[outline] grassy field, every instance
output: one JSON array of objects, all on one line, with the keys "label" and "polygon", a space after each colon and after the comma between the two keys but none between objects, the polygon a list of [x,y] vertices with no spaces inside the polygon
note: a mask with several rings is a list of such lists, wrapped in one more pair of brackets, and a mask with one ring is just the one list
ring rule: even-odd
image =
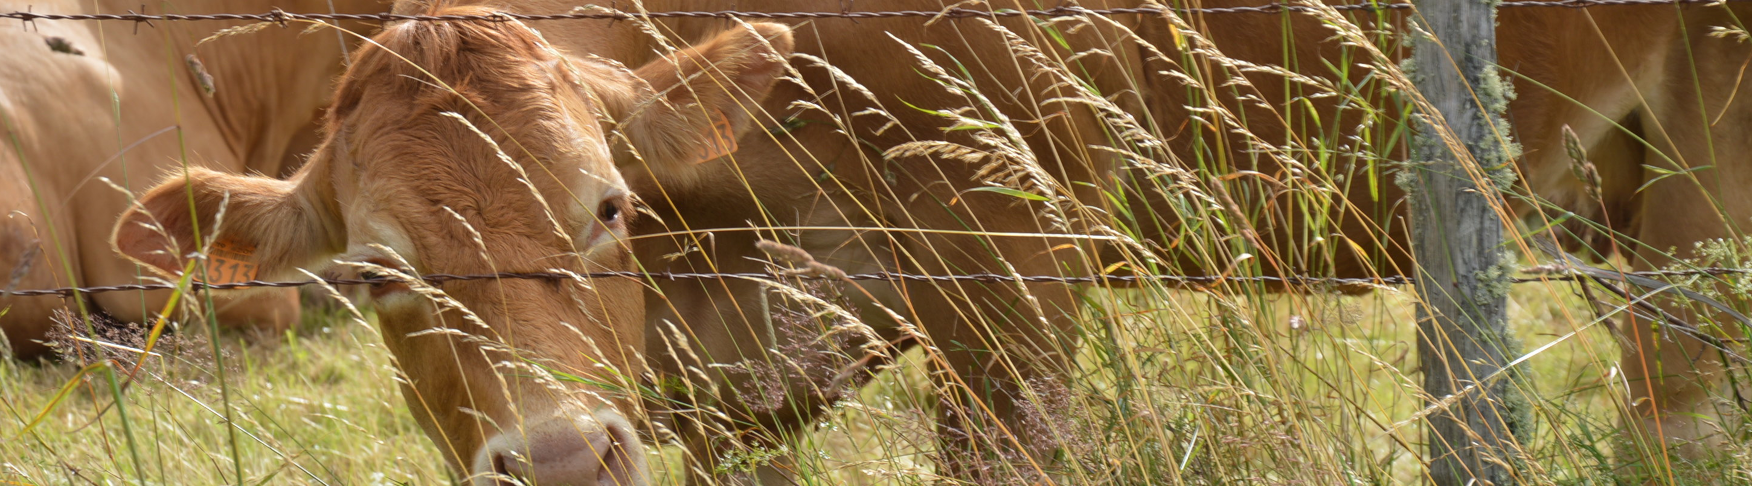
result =
[{"label": "grassy field", "polygon": [[[1044,474],[1057,484],[1208,484],[1387,485],[1419,483],[1426,471],[1425,402],[1418,360],[1415,293],[1407,287],[1383,288],[1361,296],[1266,294],[1261,286],[1234,284],[1206,292],[1163,288],[1085,289],[1071,335],[1080,345],[1066,382],[1026,383],[1025,427],[1059,445]],[[122,370],[82,370],[88,348],[62,361],[39,363],[0,359],[0,486],[64,484],[449,484],[457,481],[399,396],[397,371],[367,308],[359,315],[337,310],[310,311],[300,326],[282,334],[211,333],[202,325],[176,331],[130,382],[121,407],[109,403]],[[1285,123],[1325,138],[1284,142],[1244,137],[1249,150],[1209,150],[1213,160],[1185,160],[1167,152],[1180,130],[1115,115],[1102,118],[1113,138],[1101,153],[1125,153],[1140,178],[1138,189],[1181,198],[1175,214],[1116,217],[1090,224],[1134,243],[1161,244],[1138,229],[1152,217],[1171,217],[1191,228],[1178,251],[1197,251],[1209,270],[1227,264],[1246,277],[1264,265],[1234,236],[1253,231],[1230,194],[1266,194],[1289,202],[1270,210],[1331,207],[1366,170],[1391,170],[1404,155],[1410,109],[1382,88],[1411,89],[1385,33],[1350,26],[1329,11],[1334,34],[1356,49],[1325,67],[1334,83],[1227,58],[1189,25],[1174,24],[1178,64],[1219,71],[1178,73],[1201,99],[1229,99],[1229,71],[1272,74],[1303,101],[1284,101]],[[1675,453],[1683,444],[1637,444],[1619,426],[1632,385],[1618,367],[1621,339],[1572,282],[1515,285],[1510,295],[1510,325],[1521,341],[1512,381],[1529,403],[1530,425],[1514,460],[1525,484],[1752,484],[1752,441],[1730,434],[1706,462],[1687,461]],[[737,471],[792,452],[803,484],[966,484],[935,475],[937,391],[928,356],[917,350],[903,356],[798,436],[783,438],[786,450],[728,450],[718,466]],[[967,109],[932,111],[959,132],[980,132],[980,151],[1017,154],[1013,165],[1045,172],[1027,152],[1015,117],[994,117],[983,94],[973,73],[932,50],[908,46],[923,76],[967,95]],[[1091,208],[1029,192],[1072,193],[1048,175],[985,181],[985,187],[1043,204],[1058,218]],[[1079,82],[1080,63],[1060,59],[1031,67],[1031,75],[1058,76],[1077,103],[1120,113],[1107,94]],[[1246,128],[1245,112],[1211,104],[1198,112],[1215,147]],[[656,482],[679,485],[686,473],[681,446],[648,439]],[[1204,177],[1253,166],[1256,149],[1281,156],[1286,182]],[[1349,118],[1321,120],[1301,102],[1340,98]],[[1309,235],[1325,234],[1326,216],[1302,209]],[[1078,26],[1043,21],[1033,26],[1057,40]],[[1706,264],[1752,267],[1742,251]],[[138,337],[125,332],[110,339],[116,346],[139,347]],[[1046,59],[1016,36],[1015,52]],[[992,156],[996,173],[1025,175]],[[1295,248],[1332,248],[1324,238]],[[1243,199],[1247,210],[1264,211],[1265,204]],[[1715,397],[1720,406],[1734,407],[1734,397]],[[1366,63],[1369,75],[1349,71]],[[1752,240],[1727,246],[1752,249]]]},{"label": "grassy field", "polygon": [[[1101,301],[1120,302],[1124,308],[1090,310],[1088,328],[1112,330],[1111,336],[1086,336],[1080,375],[1043,416],[1069,438],[1063,459],[1080,465],[1063,474],[1067,483],[1198,484],[1402,484],[1419,481],[1423,449],[1412,306],[1404,289],[1357,297],[1303,296],[1230,303],[1192,292],[1095,291]],[[396,390],[396,374],[371,325],[330,313],[312,316],[296,331],[277,336],[220,335],[244,479],[233,478],[231,443],[205,329],[186,330],[164,346],[127,395],[132,453],[115,409],[93,420],[109,399],[101,374],[78,380],[75,364],[0,361],[0,397],[5,414],[0,430],[0,484],[122,484],[142,476],[152,484],[442,484],[452,480],[439,455],[414,423]],[[1512,297],[1512,324],[1532,354],[1521,366],[1532,378],[1537,431],[1524,445],[1538,484],[1599,484],[1652,471],[1624,449],[1615,429],[1624,385],[1613,381],[1618,352],[1606,325],[1587,326],[1590,314],[1567,284],[1519,285]],[[795,442],[801,472],[813,484],[931,484],[931,392],[919,354],[915,351]],[[658,477],[679,482],[679,448],[666,446],[653,466]],[[69,397],[26,434],[20,432],[69,380],[76,385]],[[1707,465],[1725,477],[1746,479],[1746,462]],[[131,454],[137,453],[145,472],[134,472]],[[750,461],[760,460],[763,451],[746,451]]]}]

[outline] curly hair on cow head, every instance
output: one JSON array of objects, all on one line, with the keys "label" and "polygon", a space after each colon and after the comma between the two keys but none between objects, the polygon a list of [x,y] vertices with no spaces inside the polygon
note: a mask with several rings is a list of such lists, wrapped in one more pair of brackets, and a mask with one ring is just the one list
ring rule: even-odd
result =
[{"label": "curly hair on cow head", "polygon": [[[356,110],[372,90],[387,90],[397,99],[411,99],[438,104],[459,94],[473,104],[492,104],[478,108],[504,115],[504,109],[551,110],[544,103],[523,103],[531,93],[549,92],[561,84],[572,84],[564,69],[535,69],[558,65],[563,55],[554,49],[533,29],[519,21],[507,19],[500,22],[462,21],[406,21],[388,26],[376,37],[353,54],[351,73],[338,86],[327,125],[331,131]],[[423,15],[458,15],[491,16],[496,10],[482,6],[449,6],[437,1]]]}]

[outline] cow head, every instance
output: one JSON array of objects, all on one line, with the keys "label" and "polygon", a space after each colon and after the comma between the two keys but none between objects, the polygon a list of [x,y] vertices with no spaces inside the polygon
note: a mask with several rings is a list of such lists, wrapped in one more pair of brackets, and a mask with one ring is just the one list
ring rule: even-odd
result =
[{"label": "cow head", "polygon": [[[330,111],[324,142],[301,170],[285,181],[189,168],[149,191],[119,221],[113,240],[118,251],[168,276],[184,272],[188,255],[206,251],[210,279],[299,279],[301,269],[382,282],[369,288],[384,340],[404,373],[403,393],[415,416],[454,467],[477,484],[499,484],[509,478],[536,484],[644,484],[643,450],[632,422],[644,340],[642,292],[636,279],[550,280],[489,279],[428,284],[402,276],[542,271],[582,273],[634,269],[624,232],[635,212],[614,160],[632,154],[654,167],[688,164],[715,154],[707,143],[749,128],[748,108],[775,83],[791,45],[788,28],[768,23],[739,28],[630,72],[607,62],[564,56],[519,22],[407,22],[390,26],[355,54]],[[490,14],[482,8],[433,8],[432,14]],[[548,380],[556,371],[579,379]]]}]

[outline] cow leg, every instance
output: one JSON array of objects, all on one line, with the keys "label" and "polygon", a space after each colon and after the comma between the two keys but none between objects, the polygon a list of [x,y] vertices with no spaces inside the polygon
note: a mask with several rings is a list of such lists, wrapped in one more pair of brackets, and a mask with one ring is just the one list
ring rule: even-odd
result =
[{"label": "cow leg", "polygon": [[[38,210],[34,195],[23,174],[21,165],[6,154],[0,154],[0,289],[13,290],[46,289],[66,286],[68,282],[50,234],[44,214]],[[41,342],[47,338],[54,311],[65,308],[69,301],[60,296],[38,296],[26,297],[0,296],[0,328],[14,355],[23,358],[45,357],[51,350]],[[56,229],[62,233],[64,246],[74,245],[66,233],[72,227],[64,216],[54,219]],[[52,200],[57,194],[43,194],[44,200]],[[77,272],[77,261],[72,264]]]},{"label": "cow leg", "polygon": [[[648,318],[654,327],[646,330],[651,367],[657,371],[659,384],[676,402],[692,404],[672,408],[672,429],[687,445],[689,484],[780,485],[796,483],[794,453],[788,451],[787,439],[812,424],[836,401],[860,387],[869,377],[862,369],[882,362],[862,355],[870,336],[847,331],[831,318],[762,284],[745,280],[668,281],[646,299]],[[843,294],[844,289],[805,286],[798,289],[828,300]],[[886,333],[876,339],[892,340]]]},{"label": "cow leg", "polygon": [[[1745,334],[1741,324],[1723,314],[1705,311],[1702,304],[1659,299],[1661,308],[1684,321],[1683,325],[1657,322],[1642,316],[1628,316],[1621,321],[1622,365],[1629,387],[1633,418],[1628,425],[1654,445],[1677,449],[1680,457],[1706,458],[1731,436],[1731,430],[1752,388],[1733,385],[1724,358],[1728,353],[1745,356],[1745,347],[1736,343]],[[1648,246],[1638,253],[1637,270],[1655,270],[1673,262],[1660,252],[1677,247],[1679,259],[1697,257],[1692,243],[1725,236],[1722,224],[1673,225],[1652,217],[1644,222],[1640,241]],[[1650,205],[1662,200],[1673,210],[1713,212],[1701,198],[1672,199],[1655,195],[1667,191],[1650,191]],[[1724,286],[1719,288],[1725,295],[1732,291]]]},{"label": "cow leg", "polygon": [[[1724,361],[1725,352],[1744,356],[1746,347],[1734,343],[1745,334],[1741,324],[1724,315],[1708,311],[1700,304],[1661,299],[1661,307],[1684,320],[1689,330],[1633,315],[1623,320],[1623,365],[1629,385],[1635,419],[1632,424],[1645,437],[1657,438],[1664,446],[1677,447],[1681,456],[1702,458],[1730,436],[1727,427],[1738,422],[1735,418],[1752,390],[1742,385],[1736,390]],[[1662,269],[1677,260],[1699,258],[1695,243],[1731,237],[1726,224],[1715,216],[1719,212],[1690,180],[1661,181],[1644,191],[1641,212],[1660,211],[1643,217],[1638,238],[1643,245],[1637,252],[1637,270]],[[1728,208],[1727,214],[1752,214]],[[1732,296],[1732,290],[1723,286],[1723,295]],[[1709,335],[1710,339],[1699,339],[1696,334]]]},{"label": "cow leg", "polygon": [[[984,484],[1009,484],[1044,481],[1054,468],[1054,453],[1068,433],[1057,418],[1067,410],[1057,410],[1069,394],[1061,381],[1076,345],[1068,333],[1077,301],[1068,285],[1054,283],[966,282],[909,282],[905,288],[906,305],[912,319],[925,335],[921,338],[939,378],[939,473]],[[1015,237],[984,238],[950,235],[924,236],[907,246],[919,273],[942,275],[1015,272],[1022,275],[1056,275],[1077,260],[1066,241]],[[1008,201],[985,201],[995,208],[1004,208]],[[1013,226],[992,231],[1021,232]],[[1011,212],[1035,209],[1008,207]]]},{"label": "cow leg", "polygon": [[[259,289],[248,293],[230,292],[219,292],[212,294],[212,308],[221,328],[246,332],[246,337],[263,336],[278,336],[298,322],[301,314],[300,298],[296,288]],[[115,292],[92,295],[92,301],[123,322],[147,323],[154,322],[171,294],[167,291]],[[186,311],[190,305],[205,306],[205,296],[186,295],[180,304],[185,311],[173,314],[187,325],[207,326],[198,314]],[[91,282],[121,283],[138,281],[135,273],[109,277],[92,277]]]},{"label": "cow leg", "polygon": [[[42,296],[24,297],[0,296],[0,331],[14,356],[21,358],[45,357],[50,351],[42,342],[47,339],[54,311],[67,307],[64,299],[59,296]],[[54,271],[49,258],[35,239],[21,238],[13,221],[0,220],[0,268],[12,273],[0,275],[14,289],[35,289],[61,287],[65,281]]]},{"label": "cow leg", "polygon": [[[0,206],[0,210],[9,214],[0,216],[0,280],[0,288],[11,290],[45,289],[65,286],[67,282],[54,256],[54,247],[36,231],[43,229],[41,224],[33,224],[33,220],[24,211]],[[43,343],[48,337],[52,318],[56,310],[66,308],[68,300],[58,295],[44,296],[0,296],[0,329],[14,356],[25,358],[46,357],[50,350]],[[0,194],[7,194],[8,189],[0,189]]]},{"label": "cow leg", "polygon": [[[1742,102],[1752,88],[1739,81],[1739,63],[1698,61],[1666,70],[1672,79],[1646,94],[1649,106],[1640,126],[1653,147],[1644,157],[1645,164],[1678,174],[1664,177],[1651,170],[1635,205],[1636,237],[1643,245],[1633,250],[1637,270],[1663,269],[1682,260],[1721,266],[1743,266],[1752,197],[1744,189],[1752,184],[1752,140],[1742,134],[1752,123],[1752,106]],[[1728,356],[1747,356],[1743,325],[1701,304],[1661,298],[1661,307],[1685,320],[1695,331],[1633,317],[1623,323],[1623,367],[1628,379],[1634,417],[1631,425],[1661,445],[1676,448],[1678,457],[1707,460],[1724,449],[1718,446],[1737,434],[1752,392],[1745,379],[1747,369],[1743,361],[1729,363]],[[1707,37],[1701,26],[1689,31],[1692,54],[1697,59],[1743,59],[1752,54],[1744,45]],[[1717,288],[1730,304],[1743,304],[1745,297],[1724,285]],[[1704,25],[1726,25],[1724,18],[1687,20]],[[1690,59],[1681,50],[1674,59]],[[1700,11],[1694,15],[1716,15]]]},{"label": "cow leg", "polygon": [[911,303],[928,335],[929,345],[941,372],[938,433],[941,449],[939,468],[944,476],[973,480],[979,484],[1040,483],[1052,469],[1055,451],[1069,430],[1060,429],[1054,418],[1067,411],[1054,409],[1068,394],[1061,380],[1074,347],[1062,332],[1070,326],[1068,311],[1075,302],[1066,286],[1049,284],[1028,285],[1025,291],[1007,283],[953,288],[921,284],[909,287]]},{"label": "cow leg", "polygon": [[278,336],[298,323],[302,312],[299,292],[295,289],[269,289],[239,296],[216,295],[214,301],[215,311],[221,325],[230,328],[263,333],[269,336]]}]

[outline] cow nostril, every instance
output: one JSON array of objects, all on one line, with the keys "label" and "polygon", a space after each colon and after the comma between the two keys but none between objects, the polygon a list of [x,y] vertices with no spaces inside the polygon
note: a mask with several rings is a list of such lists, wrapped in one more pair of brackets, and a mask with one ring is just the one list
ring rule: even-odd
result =
[{"label": "cow nostril", "polygon": [[603,424],[607,445],[600,458],[602,466],[597,479],[599,485],[610,485],[646,484],[649,480],[643,475],[646,466],[636,429],[621,416],[598,417]]},{"label": "cow nostril", "polygon": [[492,475],[489,484],[504,486],[521,484],[533,478],[528,477],[528,468],[524,460],[511,451],[499,451],[491,454],[490,462]]},{"label": "cow nostril", "polygon": [[506,466],[504,453],[496,453],[492,455],[491,464],[493,473],[503,476],[509,476],[512,474]]},{"label": "cow nostril", "polygon": [[629,484],[632,471],[629,470],[628,451],[627,445],[623,443],[619,431],[609,428],[607,446],[600,459],[602,464],[597,480],[599,484]]}]

